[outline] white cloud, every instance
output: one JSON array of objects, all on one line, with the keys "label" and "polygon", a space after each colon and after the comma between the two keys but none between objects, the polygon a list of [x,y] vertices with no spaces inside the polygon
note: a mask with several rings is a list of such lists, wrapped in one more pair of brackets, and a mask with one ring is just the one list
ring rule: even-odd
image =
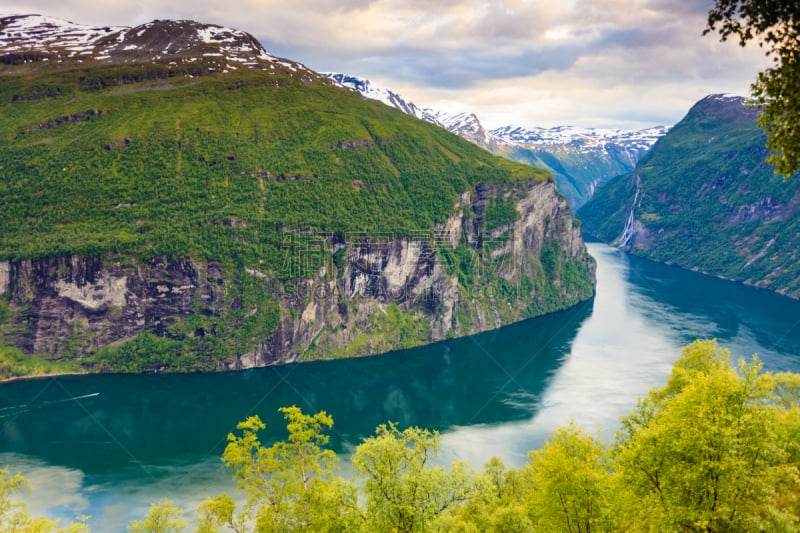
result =
[{"label": "white cloud", "polygon": [[710,2],[675,0],[575,0],[559,2],[540,0],[300,0],[229,0],[223,4],[208,0],[163,3],[152,0],[119,3],[108,0],[11,0],[4,12],[40,12],[88,24],[134,25],[157,18],[187,18],[236,27],[256,35],[272,53],[296,59],[315,69],[341,71],[369,77],[414,99],[418,103],[473,111],[492,126],[515,116],[526,126],[571,123],[583,126],[609,126],[622,122],[644,124],[678,120],[698,98],[713,92],[745,92],[759,70],[768,65],[761,49],[741,49],[733,43],[719,43],[716,35],[701,36]]}]

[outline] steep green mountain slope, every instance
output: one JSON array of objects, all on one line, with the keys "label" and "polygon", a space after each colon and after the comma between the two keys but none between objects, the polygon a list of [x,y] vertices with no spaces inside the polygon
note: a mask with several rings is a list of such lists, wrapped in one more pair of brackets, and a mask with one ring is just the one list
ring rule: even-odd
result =
[{"label": "steep green mountain slope", "polygon": [[[496,157],[450,133],[347,91],[299,64],[269,56],[248,34],[190,22],[157,21],[135,29],[102,28],[85,55],[76,57],[72,48],[25,42],[26,30],[7,31],[14,24],[58,29],[60,22],[25,22],[24,18],[2,19],[0,57],[0,299],[3,375],[41,370],[53,358],[83,370],[183,370],[239,368],[321,357],[365,355],[475,332],[569,306],[593,294],[593,268],[565,202],[544,172]],[[247,47],[252,56],[231,56]],[[216,41],[234,45],[214,49]]]},{"label": "steep green mountain slope", "polygon": [[[6,74],[0,83],[3,122],[0,126],[0,159],[3,173],[0,253],[6,260],[72,253],[87,254],[135,250],[138,256],[166,254],[216,257],[232,248],[252,263],[271,258],[256,247],[227,238],[240,220],[258,226],[262,237],[285,227],[344,233],[349,231],[402,232],[428,228],[449,217],[460,192],[485,182],[524,183],[529,179],[545,180],[545,174],[495,158],[447,133],[405,117],[380,104],[356,98],[322,80],[302,80],[289,71],[276,73],[250,72],[123,85],[123,79],[137,68],[88,68],[35,75]],[[39,86],[52,86],[59,96],[29,100],[28,96]]]},{"label": "steep green mountain slope", "polygon": [[642,158],[633,173],[616,178],[598,190],[594,198],[579,211],[585,231],[639,255],[770,289],[796,298],[800,297],[800,270],[797,253],[800,248],[800,183],[796,178],[786,181],[765,164],[764,135],[755,122],[757,110],[746,106],[743,98],[713,95],[698,102],[681,121]]}]

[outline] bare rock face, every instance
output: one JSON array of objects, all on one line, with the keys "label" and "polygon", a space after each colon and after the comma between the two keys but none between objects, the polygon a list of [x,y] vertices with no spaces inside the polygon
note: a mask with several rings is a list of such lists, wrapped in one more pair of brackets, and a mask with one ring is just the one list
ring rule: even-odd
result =
[{"label": "bare rock face", "polygon": [[[429,238],[364,239],[331,246],[333,252],[344,248],[347,261],[336,279],[326,280],[324,269],[314,278],[304,280],[295,293],[305,295],[305,304],[283,295],[281,301],[281,321],[275,333],[255,350],[237,358],[228,368],[243,368],[295,361],[302,358],[369,355],[488,330],[526,318],[565,308],[592,296],[592,289],[571,293],[562,281],[560,272],[541,272],[541,257],[544,246],[557,247],[564,260],[586,267],[588,287],[594,286],[594,262],[588,255],[579,230],[573,223],[571,210],[552,182],[544,182],[502,192],[494,185],[479,186],[462,194],[452,216],[437,227]],[[496,243],[485,260],[472,266],[484,282],[468,288],[459,283],[459,274],[447,265],[459,245],[473,249],[483,245],[485,240]],[[483,214],[487,203],[498,195],[513,199],[520,215],[516,222],[487,231],[483,227]],[[528,290],[530,286],[556,288],[560,302],[556,307],[548,308],[541,304],[539,290]],[[417,325],[405,331],[402,319]]]},{"label": "bare rock face", "polygon": [[8,261],[0,261],[0,294],[4,294],[8,290],[9,282],[9,276],[10,266]]},{"label": "bare rock face", "polygon": [[70,339],[77,337],[81,340],[80,352],[92,353],[102,346],[127,340],[145,331],[163,335],[168,325],[190,314],[193,299],[198,298],[209,306],[222,297],[218,287],[219,271],[213,264],[200,266],[188,261],[155,260],[143,265],[117,264],[96,259],[73,256],[11,262],[9,288],[12,303],[18,310],[18,320],[25,326],[24,331],[5,335],[5,339],[28,353],[58,354],[66,350]]},{"label": "bare rock face", "polygon": [[[313,274],[287,281],[249,267],[239,274],[227,271],[218,264],[160,258],[141,263],[110,258],[60,257],[0,263],[0,292],[8,293],[14,326],[4,340],[30,354],[83,358],[106,346],[117,346],[145,332],[179,341],[188,337],[224,334],[186,326],[192,317],[221,317],[236,310],[251,314],[234,291],[243,276],[277,301],[279,317],[273,330],[260,338],[250,339],[215,364],[220,371],[294,362],[303,359],[370,355],[495,328],[515,321],[565,308],[592,296],[595,264],[589,257],[565,199],[556,192],[553,182],[529,183],[503,192],[495,185],[482,185],[461,195],[451,217],[428,234],[378,237],[349,236],[325,238],[323,252],[329,256]],[[513,202],[519,215],[515,222],[486,230],[484,217],[487,204],[498,199]],[[575,285],[558,270],[547,266],[543,254],[555,255],[560,265],[573,264],[585,274],[584,285]]]}]

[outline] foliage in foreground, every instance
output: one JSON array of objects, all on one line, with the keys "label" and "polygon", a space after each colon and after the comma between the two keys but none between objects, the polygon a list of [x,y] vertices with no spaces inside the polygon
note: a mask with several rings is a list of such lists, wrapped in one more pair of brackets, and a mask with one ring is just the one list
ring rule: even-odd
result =
[{"label": "foliage in foreground", "polygon": [[18,498],[17,494],[29,488],[27,480],[19,474],[12,475],[8,468],[0,468],[0,531],[7,533],[86,533],[90,530],[82,521],[87,517],[81,517],[78,522],[61,528],[59,521],[41,517],[32,517],[28,511],[26,503]]},{"label": "foliage in foreground", "polygon": [[[337,531],[501,531],[505,532],[552,531],[580,532],[627,531],[732,532],[741,531],[798,531],[800,515],[800,374],[764,372],[756,357],[733,364],[729,353],[711,341],[697,341],[684,348],[665,387],[653,389],[623,421],[614,441],[608,444],[573,424],[557,429],[541,449],[530,453],[530,462],[519,468],[508,468],[497,458],[490,459],[481,472],[473,472],[457,461],[448,468],[435,462],[440,442],[438,433],[418,428],[399,429],[395,424],[382,425],[356,449],[351,461],[363,496],[359,499],[355,482],[335,475],[337,456],[326,447],[333,418],[323,412],[308,416],[295,406],[281,409],[287,421],[288,438],[265,448],[257,436],[265,426],[256,415],[238,424],[239,434],[230,434],[223,459],[244,492],[239,505],[227,493],[204,501],[196,511],[196,532]],[[12,520],[34,521],[11,496],[21,488],[22,478],[3,471],[0,489],[0,524],[8,531],[55,531],[58,525],[47,522],[41,529],[15,529]],[[131,532],[180,532],[186,527],[180,511],[168,500],[153,506],[144,521],[132,523]],[[61,531],[86,531],[83,524],[76,525]]]}]

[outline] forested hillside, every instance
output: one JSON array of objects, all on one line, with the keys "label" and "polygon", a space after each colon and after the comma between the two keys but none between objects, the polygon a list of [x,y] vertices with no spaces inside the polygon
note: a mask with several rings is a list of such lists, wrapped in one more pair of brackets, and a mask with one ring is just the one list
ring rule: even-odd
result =
[{"label": "forested hillside", "polygon": [[496,157],[446,131],[359,96],[295,62],[270,56],[251,36],[239,31],[187,21],[155,21],[136,28],[92,28],[32,15],[0,19],[0,325],[2,377],[51,371],[179,371],[236,369],[308,359],[366,355],[481,331],[573,305],[593,294],[592,263],[572,222],[572,213],[545,172]]},{"label": "forested hillside", "polygon": [[634,172],[618,177],[599,189],[592,200],[581,209],[579,215],[586,231],[637,255],[770,289],[796,298],[800,297],[800,273],[796,254],[800,246],[800,182],[777,175],[765,162],[767,155],[764,134],[756,123],[757,108],[746,106],[746,99],[713,94],[698,102],[685,117],[640,160]]}]

